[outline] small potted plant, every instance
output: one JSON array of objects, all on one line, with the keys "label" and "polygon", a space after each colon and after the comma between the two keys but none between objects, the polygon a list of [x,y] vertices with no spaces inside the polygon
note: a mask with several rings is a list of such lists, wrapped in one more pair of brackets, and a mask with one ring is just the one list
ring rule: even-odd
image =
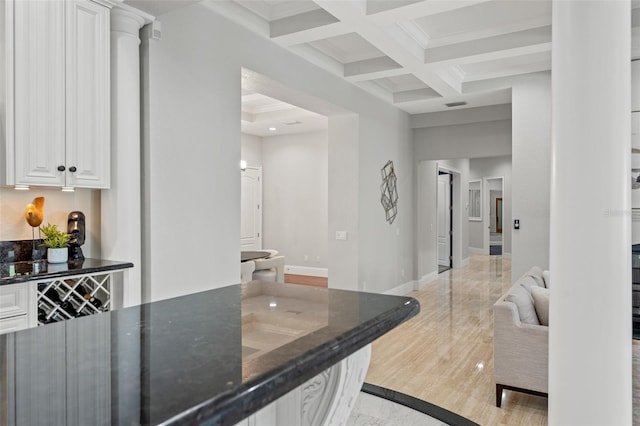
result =
[{"label": "small potted plant", "polygon": [[46,226],[41,226],[40,231],[45,235],[44,244],[47,248],[47,259],[49,263],[66,263],[68,260],[68,251],[69,235],[65,232],[60,231],[57,226],[58,225],[48,223]]}]

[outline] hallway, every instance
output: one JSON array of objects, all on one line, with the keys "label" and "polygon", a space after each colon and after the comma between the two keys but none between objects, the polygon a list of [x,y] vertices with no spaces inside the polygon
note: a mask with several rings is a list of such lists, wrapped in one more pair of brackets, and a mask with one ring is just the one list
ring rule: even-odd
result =
[{"label": "hallway", "polygon": [[493,379],[493,303],[509,288],[511,281],[511,261],[500,256],[474,255],[468,266],[443,273],[421,290],[408,294],[421,302],[421,311],[419,315],[381,338],[374,343],[371,365],[365,381],[411,395],[442,407],[483,425],[547,425],[547,399],[515,392],[505,392],[502,409],[495,407],[495,387]]}]

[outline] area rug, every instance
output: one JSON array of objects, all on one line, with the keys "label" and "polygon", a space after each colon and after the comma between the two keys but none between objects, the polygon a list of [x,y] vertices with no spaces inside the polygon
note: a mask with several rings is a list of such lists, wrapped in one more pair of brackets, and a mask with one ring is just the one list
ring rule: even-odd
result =
[{"label": "area rug", "polygon": [[463,417],[437,406],[402,393],[365,383],[359,395],[354,408],[347,422],[347,426],[441,426],[445,425],[458,426],[472,426],[477,424]]}]

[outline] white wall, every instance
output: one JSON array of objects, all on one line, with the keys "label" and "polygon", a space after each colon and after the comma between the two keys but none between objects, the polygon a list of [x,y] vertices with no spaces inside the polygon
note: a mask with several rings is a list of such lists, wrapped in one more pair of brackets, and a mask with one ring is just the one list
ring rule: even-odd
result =
[{"label": "white wall", "polygon": [[[272,42],[253,33],[214,12],[217,2],[195,4],[161,16],[162,40],[151,40],[143,58],[147,60],[146,118],[144,155],[145,233],[145,286],[149,287],[148,300],[155,300],[239,282],[239,232],[240,186],[238,168],[240,157],[240,71],[245,67],[296,90],[357,114],[358,129],[342,139],[348,162],[331,154],[333,142],[330,116],[329,133],[329,172],[331,176],[329,193],[329,236],[338,228],[349,232],[350,238],[339,258],[329,253],[330,286],[359,287],[359,277],[352,274],[353,268],[372,274],[361,286],[372,291],[384,291],[400,284],[397,267],[405,264],[407,270],[413,270],[413,260],[405,253],[413,242],[412,178],[413,174],[408,115],[343,80],[311,64]],[[388,159],[395,160],[400,179],[401,213],[395,225],[401,229],[400,237],[386,224],[379,199],[380,169]],[[347,203],[336,207],[335,200],[357,200],[357,223]],[[175,263],[186,259],[193,265],[207,265],[207,268],[177,268]],[[350,181],[356,171],[357,183]]]},{"label": "white wall", "polygon": [[514,84],[512,91],[513,109],[512,113],[513,135],[512,170],[512,219],[520,219],[520,229],[512,232],[512,280],[516,280],[532,266],[537,265],[544,269],[549,268],[549,228],[550,206],[551,142],[551,82],[549,73],[540,73],[520,79]]},{"label": "white wall", "polygon": [[290,135],[264,137],[262,149],[263,183],[263,247],[277,250],[286,257],[287,265],[321,268],[328,268],[328,208],[327,204],[328,188],[328,154],[327,131]]},{"label": "white wall", "polygon": [[[469,171],[469,176],[470,180],[481,179],[488,177],[504,177],[503,210],[503,253],[512,253],[512,221],[511,217],[512,203],[511,199],[512,187],[512,173],[511,156],[500,156],[502,157],[478,158],[474,158],[470,160]],[[469,221],[469,246],[475,248],[484,249],[484,232],[487,226],[482,222]]]},{"label": "white wall", "polygon": [[241,133],[241,160],[245,160],[248,166],[258,167],[262,166],[262,137]]},{"label": "white wall", "polygon": [[[41,196],[45,197],[43,224],[51,223],[56,225],[63,230],[67,230],[67,219],[70,212],[75,210],[82,211],[86,218],[86,239],[82,249],[85,257],[100,257],[100,190],[77,189],[73,192],[63,192],[58,188],[33,188],[28,191],[18,191],[8,187],[2,187],[0,191],[0,241],[13,240],[23,240],[32,238],[32,228],[26,223],[25,212],[26,205],[33,202],[34,198]],[[111,259],[125,261],[128,259]],[[35,234],[38,238],[37,228]]]}]

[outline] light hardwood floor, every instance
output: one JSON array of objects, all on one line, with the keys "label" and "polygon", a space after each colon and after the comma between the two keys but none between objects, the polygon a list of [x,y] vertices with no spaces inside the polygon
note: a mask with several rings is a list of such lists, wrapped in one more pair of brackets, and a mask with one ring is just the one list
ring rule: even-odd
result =
[{"label": "light hardwood floor", "polygon": [[454,412],[482,425],[547,425],[547,399],[506,390],[501,409],[495,406],[495,386],[493,378],[493,304],[511,285],[511,262],[501,256],[474,255],[467,267],[442,273],[437,280],[428,284],[421,290],[408,294],[420,301],[421,309],[419,315],[374,342],[371,364],[366,378],[367,382],[414,396]]}]

